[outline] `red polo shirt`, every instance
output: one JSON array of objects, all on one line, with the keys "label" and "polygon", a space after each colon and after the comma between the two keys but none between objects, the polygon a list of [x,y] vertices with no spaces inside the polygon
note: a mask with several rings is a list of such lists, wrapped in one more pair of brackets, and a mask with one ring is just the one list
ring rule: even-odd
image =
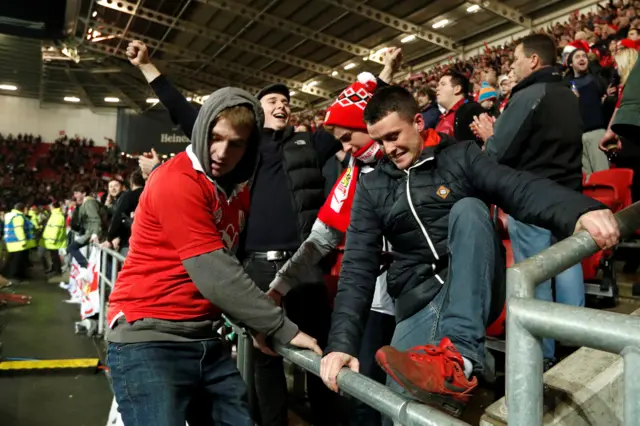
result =
[{"label": "red polo shirt", "polygon": [[439,121],[435,129],[438,133],[443,133],[449,136],[454,137],[455,116],[456,112],[465,101],[465,99],[463,98],[441,116]]},{"label": "red polo shirt", "polygon": [[183,260],[224,248],[233,250],[237,245],[249,205],[249,188],[245,185],[239,188],[229,198],[204,173],[196,157],[188,148],[186,152],[179,154],[152,173],[140,197],[132,229],[129,252],[109,300],[108,322],[112,326],[121,315],[130,323],[145,318],[169,320],[196,320],[214,317],[220,313],[219,309],[202,296],[182,265]]}]

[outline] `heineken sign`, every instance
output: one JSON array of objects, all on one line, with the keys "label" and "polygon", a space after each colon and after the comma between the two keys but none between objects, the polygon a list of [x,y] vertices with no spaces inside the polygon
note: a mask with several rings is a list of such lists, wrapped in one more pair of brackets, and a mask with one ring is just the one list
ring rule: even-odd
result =
[{"label": "heineken sign", "polygon": [[122,152],[133,155],[148,152],[153,148],[160,154],[167,154],[178,153],[184,150],[190,142],[189,138],[183,133],[182,129],[174,125],[169,114],[166,110],[156,107],[141,114],[131,110],[121,108],[118,113],[116,142]]}]

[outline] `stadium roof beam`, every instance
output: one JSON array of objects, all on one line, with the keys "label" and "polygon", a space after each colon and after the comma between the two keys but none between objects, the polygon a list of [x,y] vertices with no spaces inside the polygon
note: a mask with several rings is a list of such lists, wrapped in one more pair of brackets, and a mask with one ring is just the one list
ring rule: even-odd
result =
[{"label": "stadium roof beam", "polygon": [[[290,89],[294,89],[315,96],[322,98],[329,99],[333,97],[332,92],[309,85],[297,80],[282,77],[262,71],[258,71],[254,69],[220,59],[216,59],[214,66],[235,73],[243,74],[251,77],[255,77],[270,82],[286,84]],[[104,33],[122,38],[126,40],[140,40],[147,44],[149,48],[154,48],[176,56],[190,59],[194,59],[201,62],[208,62],[210,58],[208,55],[176,45],[167,43],[161,43],[157,40],[141,34],[137,34],[130,31],[125,35],[123,29],[115,26],[98,23],[94,23],[94,26]]]},{"label": "stadium roof beam", "polygon": [[498,0],[468,0],[466,2],[479,6],[484,10],[495,15],[499,16],[527,29],[531,29],[533,25],[532,23],[532,19],[514,8]]},{"label": "stadium roof beam", "polygon": [[[344,51],[358,57],[368,57],[372,53],[371,49],[322,33],[319,33],[312,29],[302,25],[296,24],[287,19],[281,18],[270,14],[264,13],[256,9],[243,4],[238,4],[232,1],[220,0],[197,0],[198,2],[218,8],[245,18],[259,22],[274,28],[280,29],[336,49]],[[117,1],[115,0],[99,0],[102,1]],[[382,61],[375,61],[382,64]]]},{"label": "stadium roof beam", "polygon": [[93,111],[96,109],[95,104],[91,100],[88,94],[84,88],[79,82],[76,77],[71,71],[69,67],[65,67],[65,72],[73,86],[78,90],[79,96],[83,103]]},{"label": "stadium roof beam", "polygon": [[[230,86],[230,85],[244,89],[254,94],[258,92],[259,88],[229,81],[221,77],[208,74],[200,74],[197,79],[197,82],[207,83],[211,88]],[[195,82],[192,77],[193,71],[194,70],[163,61],[157,61],[157,65],[161,69],[167,70],[171,73],[183,79],[188,78]],[[120,58],[129,61],[124,52],[115,52],[115,48],[97,43],[83,46],[88,49],[110,55],[114,55]],[[307,108],[308,104],[298,99],[291,98],[291,106],[298,108]],[[192,92],[187,93],[183,89],[183,94],[187,97],[192,97],[192,99],[201,96]]]},{"label": "stadium roof beam", "polygon": [[162,25],[208,39],[219,44],[228,44],[238,49],[291,65],[322,75],[327,75],[338,80],[351,83],[356,77],[336,70],[338,74],[332,75],[333,69],[325,65],[303,59],[276,49],[269,48],[240,39],[213,29],[182,20],[176,20],[171,16],[143,7],[136,8],[136,4],[123,0],[112,2],[105,0],[99,0],[97,4],[125,13]]},{"label": "stadium roof beam", "polygon": [[126,94],[122,89],[115,84],[107,74],[93,74],[93,78],[103,82],[109,89],[111,91],[121,99],[122,99],[127,106],[135,110],[136,112],[141,113],[143,108]]},{"label": "stadium roof beam", "polygon": [[328,3],[340,7],[353,13],[367,18],[380,23],[386,26],[397,30],[402,33],[415,35],[419,39],[423,40],[452,52],[461,53],[461,46],[454,40],[448,37],[432,31],[422,26],[382,11],[366,5],[354,0],[322,0]]}]

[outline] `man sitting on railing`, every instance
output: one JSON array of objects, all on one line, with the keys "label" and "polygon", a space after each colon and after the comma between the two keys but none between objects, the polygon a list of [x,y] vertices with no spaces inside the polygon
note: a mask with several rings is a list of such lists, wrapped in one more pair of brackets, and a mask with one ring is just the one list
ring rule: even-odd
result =
[{"label": "man sitting on railing", "polygon": [[[253,284],[234,255],[249,206],[249,187],[258,159],[258,146],[264,115],[259,102],[247,92],[234,88],[225,88],[211,94],[200,110],[194,125],[190,147],[153,171],[140,197],[132,232],[128,256],[111,295],[108,316],[108,359],[116,400],[125,425],[171,426],[189,424],[224,424],[242,426],[254,426],[248,406],[246,387],[231,357],[216,331],[222,312],[250,328],[282,342],[320,352],[317,342],[302,332],[284,314],[283,310]],[[274,355],[266,348],[263,335],[255,337],[263,350]]]},{"label": "man sitting on railing", "polygon": [[389,376],[388,385],[397,390],[405,389],[422,401],[437,403],[455,415],[459,415],[484,368],[484,341],[494,282],[504,286],[504,262],[500,257],[500,243],[491,220],[487,203],[496,204],[516,218],[553,230],[558,237],[564,237],[581,228],[587,229],[601,247],[611,247],[617,243],[619,236],[618,226],[611,212],[598,202],[548,180],[495,163],[473,142],[460,142],[430,129],[426,130],[417,103],[408,91],[397,86],[379,89],[368,104],[364,114],[370,136],[382,145],[387,156],[375,170],[361,177],[356,188],[329,340],[321,366],[321,377],[330,388],[337,390],[337,376],[343,365],[358,370],[357,353],[367,311],[371,303],[379,270],[382,238],[391,243],[393,260],[387,274],[388,292],[395,300],[397,324],[391,345],[378,350],[377,361]]}]

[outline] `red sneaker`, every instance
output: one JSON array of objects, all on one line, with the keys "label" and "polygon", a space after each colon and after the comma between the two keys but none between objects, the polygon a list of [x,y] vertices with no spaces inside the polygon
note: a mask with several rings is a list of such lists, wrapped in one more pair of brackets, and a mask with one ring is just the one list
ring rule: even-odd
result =
[{"label": "red sneaker", "polygon": [[460,416],[470,397],[470,393],[478,384],[477,379],[468,380],[464,373],[464,363],[462,357],[448,338],[443,338],[439,346],[429,345],[416,347],[404,352],[399,351],[389,346],[384,346],[376,352],[376,359],[381,368],[397,382],[419,400],[428,404],[435,404],[456,416]]}]

